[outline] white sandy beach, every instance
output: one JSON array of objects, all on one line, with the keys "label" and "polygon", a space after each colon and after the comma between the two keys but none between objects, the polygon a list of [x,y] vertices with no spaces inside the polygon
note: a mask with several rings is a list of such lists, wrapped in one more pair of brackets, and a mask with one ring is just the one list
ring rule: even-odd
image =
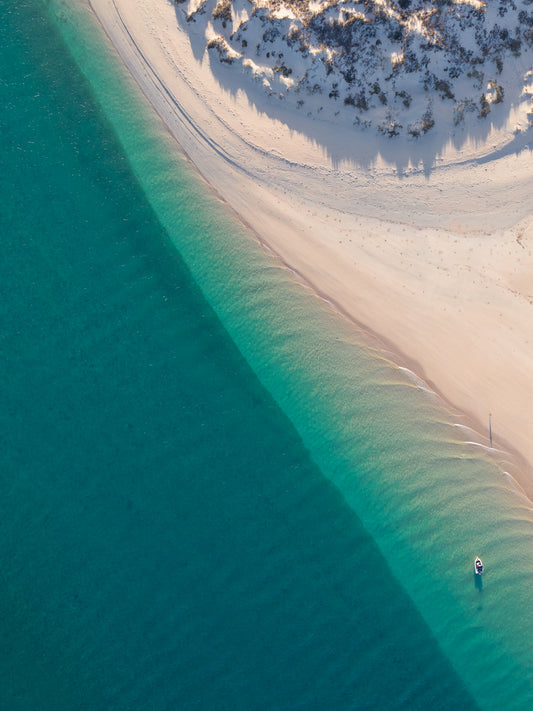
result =
[{"label": "white sandy beach", "polygon": [[185,7],[168,0],[89,0],[92,7],[127,67],[194,165],[217,192],[281,259],[355,322],[383,339],[384,344],[470,421],[487,438],[490,411],[496,449],[512,449],[524,458],[519,464],[523,486],[533,495],[533,200],[533,129],[528,129],[523,103],[514,107],[509,115],[500,114],[498,130],[486,123],[474,133],[459,133],[454,138],[439,130],[416,141],[381,137],[350,127],[310,119],[261,94],[246,93],[238,87],[242,78],[230,67],[210,63],[208,52],[185,31]]}]

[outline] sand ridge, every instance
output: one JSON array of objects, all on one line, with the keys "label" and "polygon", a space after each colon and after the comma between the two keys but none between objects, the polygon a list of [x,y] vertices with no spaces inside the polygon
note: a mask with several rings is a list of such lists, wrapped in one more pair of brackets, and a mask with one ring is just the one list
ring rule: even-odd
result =
[{"label": "sand ridge", "polygon": [[516,131],[517,114],[513,111],[499,122],[452,136],[438,130],[418,141],[380,137],[348,126],[309,119],[261,94],[245,93],[232,67],[214,65],[186,23],[184,10],[169,0],[90,0],[90,5],[134,78],[200,173],[273,252],[354,321],[378,335],[454,406],[476,422],[478,431],[485,433],[491,411],[495,446],[511,446],[527,460],[521,463],[523,485],[533,494],[533,304],[533,157],[529,148],[532,130]]}]

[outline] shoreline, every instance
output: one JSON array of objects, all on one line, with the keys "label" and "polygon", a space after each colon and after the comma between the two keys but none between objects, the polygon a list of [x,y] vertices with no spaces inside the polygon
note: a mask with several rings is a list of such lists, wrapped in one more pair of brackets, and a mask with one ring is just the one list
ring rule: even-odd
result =
[{"label": "shoreline", "polygon": [[[227,67],[215,67],[217,73],[225,73],[224,82],[235,81],[234,94],[221,88],[206,56],[195,57],[188,34],[178,24],[179,7],[164,1],[89,0],[89,5],[130,73],[197,171],[260,241],[335,311],[352,321],[399,367],[407,368],[429,385],[452,413],[462,413],[459,424],[478,432],[481,444],[488,440],[488,414],[493,412],[494,452],[500,465],[533,498],[533,446],[528,436],[533,424],[533,359],[526,346],[533,341],[533,196],[529,190],[533,176],[526,135],[510,138],[510,129],[491,139],[499,157],[489,161],[488,142],[465,141],[462,149],[432,156],[434,167],[429,172],[422,158],[415,166],[409,152],[428,150],[423,146],[386,145],[394,142],[355,132],[351,158],[339,160],[346,135],[339,126],[338,145],[327,144],[307,134],[299,116],[289,117],[301,131],[262,112],[237,85],[238,78]],[[374,161],[353,159],[359,146],[363,152],[365,143],[373,143]],[[380,157],[388,150],[396,152],[395,163]],[[324,124],[313,127],[316,135],[332,127]],[[449,215],[452,203],[457,214]]]}]

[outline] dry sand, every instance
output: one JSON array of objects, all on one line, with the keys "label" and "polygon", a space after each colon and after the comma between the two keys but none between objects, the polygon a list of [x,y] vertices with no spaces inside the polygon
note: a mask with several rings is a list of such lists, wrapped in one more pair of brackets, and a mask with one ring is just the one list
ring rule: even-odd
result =
[{"label": "dry sand", "polygon": [[199,172],[273,251],[353,320],[384,339],[411,368],[487,436],[489,411],[492,415],[495,448],[514,450],[521,484],[533,495],[533,186],[532,128],[528,130],[522,104],[496,122],[451,136],[437,127],[422,140],[390,139],[307,118],[252,89],[245,94],[243,76],[209,58],[204,42],[184,20],[187,5],[176,5],[170,0],[90,0],[90,5],[131,73]]}]

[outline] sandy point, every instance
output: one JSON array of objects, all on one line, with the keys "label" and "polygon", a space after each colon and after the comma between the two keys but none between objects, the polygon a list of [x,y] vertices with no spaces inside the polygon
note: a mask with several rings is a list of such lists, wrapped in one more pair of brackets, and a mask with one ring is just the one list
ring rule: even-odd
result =
[{"label": "sandy point", "polygon": [[185,20],[185,6],[165,0],[90,0],[90,5],[121,58],[178,143],[200,173],[268,247],[351,320],[369,330],[433,388],[488,442],[490,412],[495,457],[518,477],[523,488],[533,497],[533,224],[533,158],[530,148],[533,132],[513,108],[497,122],[453,132],[445,125],[416,141],[403,136],[394,140],[344,124],[311,119],[277,101],[276,105],[229,67],[214,62]]}]

